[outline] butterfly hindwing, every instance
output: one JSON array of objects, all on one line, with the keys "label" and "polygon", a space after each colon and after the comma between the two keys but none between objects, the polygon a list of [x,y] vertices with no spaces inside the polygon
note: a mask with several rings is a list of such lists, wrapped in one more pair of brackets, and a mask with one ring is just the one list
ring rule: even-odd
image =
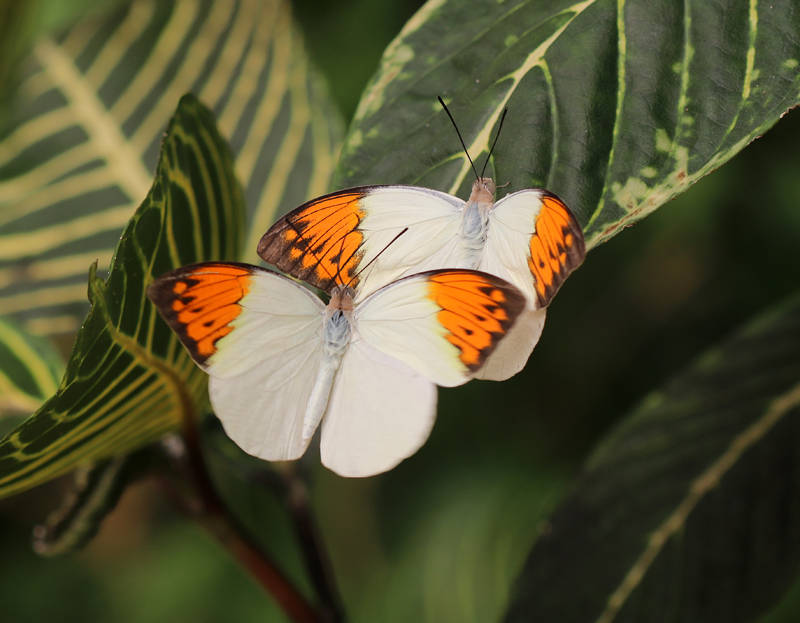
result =
[{"label": "butterfly hindwing", "polygon": [[381,351],[409,365],[437,384],[444,386],[460,385],[475,375],[526,306],[525,298],[517,288],[499,278],[478,271],[445,269],[420,273],[399,280],[383,288],[365,300],[356,313],[357,327],[361,336]]},{"label": "butterfly hindwing", "polygon": [[251,455],[267,460],[292,460],[301,457],[309,442],[302,435],[306,407],[314,388],[323,356],[322,345],[317,335],[312,334],[287,349],[260,360],[257,364],[230,376],[221,377],[213,376],[209,379],[209,395],[216,414],[221,421],[227,434],[238,446]]},{"label": "butterfly hindwing", "polygon": [[435,384],[406,364],[380,351],[362,339],[351,344],[338,372],[327,410],[321,424],[322,433],[320,447],[322,464],[340,475],[350,477],[370,476],[391,469],[402,460],[413,454],[427,439],[435,420],[437,393]]}]

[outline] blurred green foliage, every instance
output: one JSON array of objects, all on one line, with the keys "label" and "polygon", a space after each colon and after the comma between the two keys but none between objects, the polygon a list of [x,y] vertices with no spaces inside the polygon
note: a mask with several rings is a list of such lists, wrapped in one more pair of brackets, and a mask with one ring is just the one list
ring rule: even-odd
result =
[{"label": "blurred green foliage", "polygon": [[22,3],[15,0],[0,0],[0,84],[4,85],[0,98],[0,111],[7,102],[9,97],[13,92],[13,88],[6,88],[15,84],[15,71],[18,64],[27,52],[29,46],[40,34],[52,32],[88,14],[100,11],[119,3],[123,0],[32,0]]},{"label": "blurred green foliage", "polygon": [[[451,612],[454,622],[487,616],[503,585],[477,597],[469,579],[455,575],[445,556],[473,563],[485,546],[503,543],[492,560],[480,560],[510,574],[521,564],[535,530],[537,518],[556,503],[570,475],[600,436],[633,405],[742,323],[797,290],[800,261],[800,151],[800,112],[791,112],[772,130],[724,166],[652,216],[593,251],[550,307],[545,332],[525,371],[503,384],[474,382],[462,388],[440,391],[439,417],[430,440],[419,453],[388,474],[368,480],[346,480],[320,469],[316,475],[315,504],[341,588],[354,620],[369,620],[363,613],[379,605],[404,621],[418,615]],[[40,560],[29,548],[31,526],[45,516],[61,483],[52,484],[0,502],[0,602],[7,620],[60,622],[125,621],[147,622],[283,621],[282,615],[230,558],[191,524],[181,520],[160,499],[153,487],[141,486],[129,491],[96,540],[81,554],[58,560]],[[328,78],[335,97],[348,119],[385,46],[420,3],[403,0],[367,1],[296,0],[296,15],[308,35],[310,52]],[[779,623],[797,620],[800,607],[799,587],[765,621]],[[534,525],[501,519],[519,505]],[[472,599],[484,600],[469,613],[448,610],[455,599],[464,605]],[[492,486],[492,479],[517,484],[519,497]],[[500,528],[515,538],[502,539],[495,533]],[[74,7],[85,7],[89,0],[71,0]],[[318,460],[312,451],[308,462],[316,469]]]}]

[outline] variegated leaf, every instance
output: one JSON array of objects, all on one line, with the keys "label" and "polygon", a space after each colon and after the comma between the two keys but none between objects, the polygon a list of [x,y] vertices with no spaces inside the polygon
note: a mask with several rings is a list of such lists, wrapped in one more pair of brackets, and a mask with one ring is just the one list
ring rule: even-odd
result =
[{"label": "variegated leaf", "polygon": [[573,489],[542,530],[519,579],[506,623],[537,621],[620,623],[648,621],[679,621],[687,623],[744,623],[757,620],[798,576],[800,554],[800,298],[795,297],[704,356],[697,364],[644,401],[595,451]]},{"label": "variegated leaf", "polygon": [[[97,464],[86,464],[76,470],[71,489],[67,492],[59,507],[49,515],[45,522],[34,528],[33,535],[33,548],[39,555],[50,557],[74,552],[86,545],[96,534],[106,516],[114,509],[126,487],[136,476],[146,471],[139,463],[145,463],[139,453],[110,458]],[[141,451],[146,454],[148,449]]]},{"label": "variegated leaf", "polygon": [[206,376],[194,363],[145,295],[147,285],[157,276],[177,266],[198,261],[238,258],[245,225],[244,197],[235,176],[232,156],[215,127],[213,117],[192,95],[184,96],[166,134],[153,187],[127,226],[118,245],[107,282],[98,277],[94,265],[89,274],[89,294],[92,310],[80,330],[60,389],[41,409],[0,442],[0,497],[18,492],[74,469],[78,465],[128,453],[178,428],[181,422],[193,417],[207,403]]},{"label": "variegated leaf", "polygon": [[19,317],[34,334],[74,332],[86,311],[85,270],[95,260],[106,267],[121,230],[149,189],[165,126],[181,95],[190,90],[215,111],[220,129],[237,155],[236,167],[250,208],[251,236],[240,259],[256,260],[255,244],[277,214],[329,189],[340,124],[308,62],[285,0],[138,0],[105,17],[82,22],[58,37],[42,39],[34,49],[15,102],[15,117],[0,130],[0,313]]},{"label": "variegated leaf", "polygon": [[28,416],[56,391],[64,366],[60,357],[48,340],[28,334],[23,328],[12,320],[0,318],[0,418],[11,415],[20,416]]},{"label": "variegated leaf", "polygon": [[669,0],[613,2],[602,0],[503,0],[429,0],[386,50],[380,68],[362,98],[343,150],[336,186],[382,183],[412,183],[467,196],[473,175],[453,129],[436,99],[440,94],[450,106],[473,160],[481,167],[505,106],[509,110],[490,169],[499,185],[509,183],[505,193],[539,185],[558,194],[578,213],[590,249],[648,214],[723,163],[772,126],[800,97],[800,10],[795,2],[762,3],[740,0],[680,2]]}]

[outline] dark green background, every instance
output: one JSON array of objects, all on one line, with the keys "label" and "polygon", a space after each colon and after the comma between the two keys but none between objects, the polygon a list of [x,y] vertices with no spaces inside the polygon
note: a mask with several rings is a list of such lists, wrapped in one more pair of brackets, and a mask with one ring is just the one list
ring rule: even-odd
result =
[{"label": "dark green background", "polygon": [[[416,526],[423,525],[441,502],[438,493],[455,483],[523,473],[537,474],[545,493],[560,489],[564,474],[573,473],[598,438],[636,403],[745,321],[798,290],[800,259],[800,112],[790,112],[776,127],[719,170],[650,217],[591,252],[551,306],[543,337],[524,371],[506,383],[473,382],[465,387],[440,391],[439,417],[430,440],[420,452],[389,474],[368,480],[344,480],[320,469],[316,486],[317,506],[346,600],[351,600],[375,564],[390,565]],[[4,621],[212,622],[282,620],[272,605],[216,544],[174,512],[150,484],[134,486],[86,552],[57,560],[40,560],[29,550],[30,528],[46,515],[63,483],[52,484],[0,502],[0,600]],[[296,15],[308,37],[311,56],[328,78],[333,95],[348,119],[385,46],[420,4],[404,0],[296,0]],[[790,594],[769,621],[795,621],[800,615],[800,589],[794,603]],[[392,592],[403,596],[405,587],[398,583]],[[318,458],[312,451],[309,463],[318,467]]]}]

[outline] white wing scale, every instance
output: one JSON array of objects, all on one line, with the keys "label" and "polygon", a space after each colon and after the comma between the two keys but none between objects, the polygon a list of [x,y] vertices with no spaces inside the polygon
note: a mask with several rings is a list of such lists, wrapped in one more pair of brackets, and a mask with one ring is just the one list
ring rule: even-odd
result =
[{"label": "white wing scale", "polygon": [[364,340],[355,336],[338,372],[327,410],[322,422],[321,461],[326,467],[343,476],[364,477],[387,471],[416,452],[428,437],[434,422],[437,396],[436,385],[405,364],[376,349]]},{"label": "white wing scale", "polygon": [[265,270],[259,270],[252,275],[250,291],[241,301],[243,311],[233,323],[234,330],[217,342],[217,351],[206,365],[209,376],[209,394],[215,412],[222,422],[227,434],[247,453],[268,460],[287,460],[300,458],[309,442],[301,435],[306,408],[323,366],[324,350],[320,336],[324,306],[321,300],[305,288],[282,276]]},{"label": "white wing scale", "polygon": [[[361,300],[381,287],[405,275],[445,266],[449,257],[455,255],[457,248],[457,234],[465,201],[442,192],[410,186],[379,186],[371,188],[360,204],[366,214],[358,227],[370,241],[364,248],[365,253],[360,263],[362,267],[372,262],[366,270],[357,298]],[[406,232],[392,242],[395,237],[407,228]]]}]

